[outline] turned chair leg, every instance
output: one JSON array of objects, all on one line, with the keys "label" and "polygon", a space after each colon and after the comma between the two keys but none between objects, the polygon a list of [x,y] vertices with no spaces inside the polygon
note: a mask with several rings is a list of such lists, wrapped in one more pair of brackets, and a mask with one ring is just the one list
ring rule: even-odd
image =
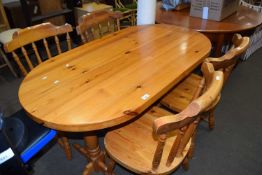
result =
[{"label": "turned chair leg", "polygon": [[110,158],[109,159],[108,166],[107,170],[106,175],[114,175],[115,173],[113,171],[114,168],[116,163],[115,162],[115,161]]},{"label": "turned chair leg", "polygon": [[194,152],[195,148],[195,144],[196,134],[198,132],[195,131],[192,137],[191,141],[191,145],[189,149],[188,155],[188,159],[192,159]]},{"label": "turned chair leg", "polygon": [[187,171],[189,168],[189,160],[187,156],[186,156],[182,163],[182,165],[183,169]]},{"label": "turned chair leg", "polygon": [[59,144],[65,152],[66,156],[67,159],[70,160],[72,159],[72,153],[70,144],[67,137],[63,135],[65,134],[61,132],[59,132],[58,135],[58,142]]},{"label": "turned chair leg", "polygon": [[90,175],[93,171],[94,173],[94,167],[92,163],[88,163],[90,164],[86,165],[85,169],[82,174],[83,175]]}]

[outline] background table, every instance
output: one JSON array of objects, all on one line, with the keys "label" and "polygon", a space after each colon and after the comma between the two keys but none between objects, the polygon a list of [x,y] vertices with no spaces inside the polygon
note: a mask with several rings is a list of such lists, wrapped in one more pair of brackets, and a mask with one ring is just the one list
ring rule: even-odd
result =
[{"label": "background table", "polygon": [[69,51],[52,58],[41,64],[30,72],[25,78],[22,83],[19,90],[19,99],[23,107],[31,116],[36,121],[46,126],[57,130],[77,132],[87,132],[85,138],[86,148],[77,147],[91,162],[88,166],[88,171],[101,169],[105,171],[106,167],[103,162],[105,156],[100,150],[95,132],[89,132],[118,125],[127,121],[137,116],[162,96],[183,78],[187,75],[208,56],[211,48],[211,43],[205,36],[195,31],[170,25],[155,25],[131,27],[112,34]]},{"label": "background table", "polygon": [[240,6],[239,10],[235,13],[230,16],[219,22],[210,20],[205,20],[200,18],[194,17],[189,16],[190,9],[186,9],[178,11],[166,11],[160,7],[162,7],[162,3],[160,1],[157,5],[157,10],[156,23],[162,23],[175,25],[184,27],[196,30],[204,34],[215,44],[216,48],[215,52],[215,56],[221,56],[221,52],[222,48],[224,42],[230,42],[234,33],[249,34],[246,32],[252,32],[252,30],[262,23],[262,15],[259,13],[249,8],[242,6]]}]

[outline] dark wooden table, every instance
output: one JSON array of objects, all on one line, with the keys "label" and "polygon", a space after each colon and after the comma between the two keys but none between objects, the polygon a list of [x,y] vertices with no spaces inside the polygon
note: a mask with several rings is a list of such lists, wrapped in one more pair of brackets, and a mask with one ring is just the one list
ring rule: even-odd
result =
[{"label": "dark wooden table", "polygon": [[224,43],[229,41],[230,42],[234,33],[248,34],[246,32],[251,32],[258,26],[262,23],[262,15],[259,13],[249,8],[242,6],[240,6],[238,11],[230,16],[219,22],[210,20],[205,20],[201,18],[193,17],[189,16],[190,9],[186,9],[178,11],[167,11],[161,8],[163,3],[159,2],[157,5],[157,9],[156,22],[159,23],[171,24],[188,28],[196,30],[206,35],[212,42],[215,46],[215,56],[221,56],[221,52],[223,44]]}]

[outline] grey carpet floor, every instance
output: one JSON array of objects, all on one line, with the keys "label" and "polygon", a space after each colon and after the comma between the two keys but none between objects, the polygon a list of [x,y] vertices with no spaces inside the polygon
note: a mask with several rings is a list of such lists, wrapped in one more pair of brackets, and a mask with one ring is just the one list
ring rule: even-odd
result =
[{"label": "grey carpet floor", "polygon": [[[180,168],[172,174],[183,175],[261,175],[262,173],[262,109],[261,105],[262,93],[262,49],[261,49],[251,56],[249,60],[240,64],[235,70],[223,90],[221,101],[217,107],[215,114],[216,120],[216,128],[212,131],[207,130],[207,124],[202,122],[198,129],[196,144],[196,150],[193,158],[190,162],[190,168],[187,172]],[[34,175],[79,175],[88,161],[73,149],[73,160],[67,161],[63,152],[58,145],[54,143],[42,154],[38,155],[34,162]],[[0,72],[0,105],[4,110],[6,115],[9,115],[21,108],[20,107],[17,95],[19,85],[22,80],[13,78],[7,69]],[[115,170],[117,175],[126,175],[133,174],[118,165]],[[71,142],[83,143],[78,139],[74,139]],[[103,148],[103,137],[100,137],[100,144]]]}]

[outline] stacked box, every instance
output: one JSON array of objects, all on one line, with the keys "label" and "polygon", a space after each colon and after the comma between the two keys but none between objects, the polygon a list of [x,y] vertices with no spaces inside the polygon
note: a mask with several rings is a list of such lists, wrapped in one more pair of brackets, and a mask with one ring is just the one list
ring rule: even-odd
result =
[{"label": "stacked box", "polygon": [[237,10],[239,6],[239,0],[191,0],[190,16],[198,17],[211,20],[220,21],[237,11]]}]

